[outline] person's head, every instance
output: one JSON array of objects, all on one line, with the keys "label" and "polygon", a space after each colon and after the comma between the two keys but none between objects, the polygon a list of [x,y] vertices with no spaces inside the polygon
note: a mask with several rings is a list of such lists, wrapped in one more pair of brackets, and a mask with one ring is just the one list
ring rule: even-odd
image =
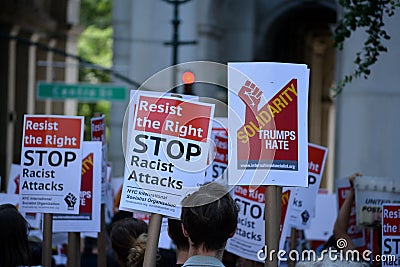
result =
[{"label": "person's head", "polygon": [[38,237],[34,236],[29,236],[28,238],[30,250],[30,266],[34,266],[41,265],[42,261],[42,242]]},{"label": "person's head", "polygon": [[106,226],[107,233],[110,234],[112,227],[114,223],[125,218],[132,218],[133,216],[133,212],[122,210],[120,210],[116,212],[112,218],[110,223]]},{"label": "person's head", "polygon": [[197,249],[200,247],[207,251],[216,251],[224,248],[228,239],[234,235],[237,227],[239,209],[237,205],[230,195],[227,189],[218,183],[211,183],[200,187],[199,190],[186,197],[182,202],[181,220],[183,224],[184,234],[190,238],[190,245]]},{"label": "person's head", "polygon": [[125,218],[118,221],[113,224],[110,235],[111,243],[112,248],[116,254],[120,266],[125,267],[130,267],[141,266],[143,262],[145,249],[147,240],[147,232],[148,228],[147,224],[143,221],[132,218]]},{"label": "person's head", "polygon": [[188,251],[189,249],[189,245],[188,238],[183,234],[181,221],[176,219],[168,219],[168,234],[169,236],[176,246],[178,250],[183,251]]},{"label": "person's head", "polygon": [[5,267],[15,267],[21,265],[29,265],[30,251],[28,237],[29,225],[22,215],[18,211],[15,206],[8,204],[2,204],[0,207],[0,266]]}]

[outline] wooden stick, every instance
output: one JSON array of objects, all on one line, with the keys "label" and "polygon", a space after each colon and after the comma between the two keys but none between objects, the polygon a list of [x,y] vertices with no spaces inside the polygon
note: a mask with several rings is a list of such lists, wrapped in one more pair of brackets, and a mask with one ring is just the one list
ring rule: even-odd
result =
[{"label": "wooden stick", "polygon": [[100,231],[98,234],[97,247],[98,245],[98,258],[97,256],[98,262],[98,267],[107,267],[107,240],[107,235],[105,223],[105,204],[101,204],[101,215],[100,219],[101,225]]},{"label": "wooden stick", "polygon": [[145,253],[143,267],[155,267],[156,265],[156,259],[158,247],[158,243],[160,234],[162,219],[162,215],[153,213],[150,218],[149,223],[148,232],[148,236]]},{"label": "wooden stick", "polygon": [[49,213],[44,213],[43,232],[42,253],[42,263],[43,267],[51,267],[52,265],[52,229],[53,215]]},{"label": "wooden stick", "polygon": [[[297,231],[295,227],[293,227],[291,228],[290,241],[290,251],[292,251],[296,250],[296,247]],[[288,263],[288,267],[294,267],[296,262],[288,258],[289,262]]]},{"label": "wooden stick", "polygon": [[81,256],[80,249],[80,233],[78,232],[69,232],[68,235],[68,247],[67,251],[68,251],[67,257],[68,255],[67,262],[67,267],[80,267],[80,260]]},{"label": "wooden stick", "polygon": [[[280,217],[277,217],[278,212],[277,211],[277,186],[270,185],[265,187],[265,211],[266,209],[265,216],[265,243],[266,247],[265,254],[266,257],[265,264],[266,267],[278,267],[278,262],[276,252],[278,251],[279,245],[279,235]],[[274,249],[275,253],[269,253],[273,251]]]}]

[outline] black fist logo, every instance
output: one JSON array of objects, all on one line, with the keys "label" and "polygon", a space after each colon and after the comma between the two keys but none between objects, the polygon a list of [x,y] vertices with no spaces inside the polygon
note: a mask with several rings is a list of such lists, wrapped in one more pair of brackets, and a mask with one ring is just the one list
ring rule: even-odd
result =
[{"label": "black fist logo", "polygon": [[76,203],[77,199],[72,193],[68,193],[68,194],[64,199],[68,206],[68,210],[73,210]]}]

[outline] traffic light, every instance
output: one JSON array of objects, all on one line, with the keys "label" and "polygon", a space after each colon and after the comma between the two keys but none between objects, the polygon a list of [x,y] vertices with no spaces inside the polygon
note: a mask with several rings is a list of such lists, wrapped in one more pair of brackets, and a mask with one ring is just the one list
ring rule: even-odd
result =
[{"label": "traffic light", "polygon": [[190,95],[191,93],[192,95],[192,87],[195,81],[195,76],[193,72],[189,71],[185,71],[182,75],[182,81],[184,85],[184,94]]}]

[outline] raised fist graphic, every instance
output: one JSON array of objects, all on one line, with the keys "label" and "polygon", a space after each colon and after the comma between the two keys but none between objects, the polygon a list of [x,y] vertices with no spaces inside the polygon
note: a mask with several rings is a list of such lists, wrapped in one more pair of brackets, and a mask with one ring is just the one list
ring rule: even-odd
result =
[{"label": "raised fist graphic", "polygon": [[77,199],[72,193],[68,193],[68,194],[64,199],[68,206],[69,211],[70,210],[73,210],[76,203]]},{"label": "raised fist graphic", "polygon": [[246,104],[249,108],[255,111],[259,110],[258,109],[258,106],[260,102],[261,99],[261,95],[264,93],[255,84],[248,80],[247,80],[240,90],[238,95]]}]

